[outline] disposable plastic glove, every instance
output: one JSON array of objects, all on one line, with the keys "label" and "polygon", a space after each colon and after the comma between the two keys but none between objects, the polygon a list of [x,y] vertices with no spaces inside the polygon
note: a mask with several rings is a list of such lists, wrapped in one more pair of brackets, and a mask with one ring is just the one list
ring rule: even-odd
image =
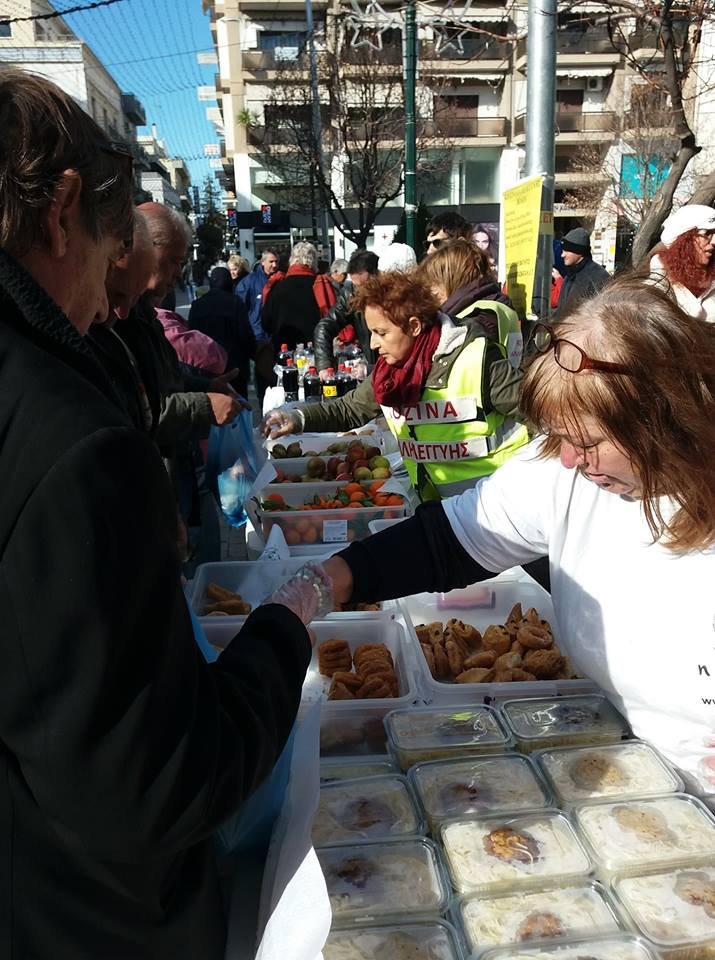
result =
[{"label": "disposable plastic glove", "polygon": [[308,563],[292,577],[274,591],[264,602],[281,604],[293,611],[306,626],[313,620],[323,618],[334,609],[332,580],[321,563]]},{"label": "disposable plastic glove", "polygon": [[275,438],[302,431],[302,423],[300,417],[295,413],[282,408],[278,408],[269,412],[264,418],[262,424],[262,432],[265,437]]}]

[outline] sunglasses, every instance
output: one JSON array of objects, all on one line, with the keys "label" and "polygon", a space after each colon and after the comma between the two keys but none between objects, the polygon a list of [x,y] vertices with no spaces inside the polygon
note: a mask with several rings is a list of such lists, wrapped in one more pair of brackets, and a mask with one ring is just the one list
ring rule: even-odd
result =
[{"label": "sunglasses", "polygon": [[568,340],[555,337],[550,327],[544,324],[536,323],[531,334],[530,343],[538,353],[543,354],[553,349],[556,362],[562,369],[572,373],[578,373],[584,370],[594,370],[604,372],[631,375],[632,371],[624,365],[617,363],[599,360],[589,357],[582,348]]},{"label": "sunglasses", "polygon": [[428,240],[425,245],[425,250],[429,250],[431,246],[438,250],[443,244],[447,242],[445,238],[436,238],[438,239]]}]

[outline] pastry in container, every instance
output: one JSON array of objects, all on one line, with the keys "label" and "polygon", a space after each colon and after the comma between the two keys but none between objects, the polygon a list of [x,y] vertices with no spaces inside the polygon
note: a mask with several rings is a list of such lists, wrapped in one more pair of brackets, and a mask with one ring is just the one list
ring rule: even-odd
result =
[{"label": "pastry in container", "polygon": [[511,741],[496,711],[491,707],[471,705],[391,711],[384,719],[391,752],[402,769],[407,771],[414,763],[469,755],[504,753],[511,745]]},{"label": "pastry in container", "polygon": [[594,747],[564,748],[542,751],[535,758],[551,787],[560,806],[569,806],[592,799],[638,797],[680,792],[683,783],[650,745],[636,739],[616,744]]},{"label": "pastry in container", "polygon": [[574,807],[573,816],[596,864],[598,874],[604,879],[620,871],[668,865],[684,860],[691,861],[715,856],[715,818],[699,800],[683,794],[674,794],[668,796],[609,802],[590,802]]},{"label": "pastry in container", "polygon": [[512,816],[494,816],[479,819],[450,821],[442,825],[441,837],[446,862],[453,885],[458,892],[477,891],[487,893],[505,889],[541,885],[552,880],[570,880],[585,879],[591,873],[592,863],[568,819],[556,809]]},{"label": "pastry in container", "polygon": [[366,777],[380,776],[395,773],[396,769],[393,763],[389,757],[374,756],[376,757],[346,757],[322,760],[320,767],[320,778],[321,784],[345,780],[360,779]]},{"label": "pastry in container", "polygon": [[432,829],[445,820],[460,817],[510,811],[532,810],[549,806],[551,801],[550,793],[530,758],[512,754],[426,762],[413,766],[409,772],[409,777],[420,799]]},{"label": "pastry in container", "polygon": [[524,944],[492,949],[483,953],[479,960],[658,960],[657,955],[644,939],[625,933],[582,939],[558,939],[551,941],[540,942],[532,946]]},{"label": "pastry in container", "polygon": [[316,851],[325,879],[335,928],[353,924],[399,922],[409,921],[410,917],[438,918],[448,907],[450,893],[438,851],[430,840],[416,839],[369,842],[321,848]]},{"label": "pastry in container", "polygon": [[468,945],[473,953],[480,953],[487,948],[511,944],[526,944],[534,941],[570,937],[593,937],[618,932],[620,927],[615,908],[603,887],[592,881],[583,881],[575,884],[550,885],[534,890],[515,890],[497,896],[469,895],[461,900],[458,908]]},{"label": "pastry in container", "polygon": [[460,960],[461,955],[456,930],[446,921],[434,921],[430,923],[400,924],[359,929],[335,930],[330,934],[323,950],[323,960]]},{"label": "pastry in container", "polygon": [[312,839],[315,846],[328,845],[338,843],[403,836],[416,836],[424,833],[424,825],[406,778],[398,775],[388,775],[322,785],[320,792],[319,805],[313,822]]},{"label": "pastry in container", "polygon": [[630,732],[627,723],[604,696],[600,695],[573,696],[509,700],[502,703],[502,711],[508,726],[515,739],[516,749],[524,753],[549,747],[615,743],[627,738]]},{"label": "pastry in container", "polygon": [[655,945],[660,955],[668,960],[704,960],[715,957],[715,860],[709,864],[697,866],[683,865],[667,871],[655,871],[617,878],[614,882],[614,892],[633,920],[639,932]]}]

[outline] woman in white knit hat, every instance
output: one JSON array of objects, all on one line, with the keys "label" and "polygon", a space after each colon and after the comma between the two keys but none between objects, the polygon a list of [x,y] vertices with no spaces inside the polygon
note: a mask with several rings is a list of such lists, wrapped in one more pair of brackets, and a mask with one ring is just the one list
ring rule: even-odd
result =
[{"label": "woman in white knit hat", "polygon": [[690,204],[682,207],[666,219],[662,228],[661,241],[650,260],[650,273],[651,279],[670,292],[681,308],[692,316],[715,323],[715,209],[704,205]]}]

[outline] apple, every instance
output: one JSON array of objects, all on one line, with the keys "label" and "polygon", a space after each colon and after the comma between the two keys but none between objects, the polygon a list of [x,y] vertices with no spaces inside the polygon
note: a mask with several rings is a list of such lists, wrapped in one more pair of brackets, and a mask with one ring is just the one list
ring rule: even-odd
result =
[{"label": "apple", "polygon": [[364,459],[364,448],[362,446],[349,449],[346,455],[347,462],[352,463]]},{"label": "apple", "polygon": [[378,455],[372,458],[369,463],[370,468],[373,470],[377,468],[389,468],[389,461],[383,456]]},{"label": "apple", "polygon": [[389,468],[382,467],[378,467],[372,470],[372,475],[373,479],[388,479],[391,475]]},{"label": "apple", "polygon": [[330,457],[327,462],[327,472],[334,476],[336,475],[341,462],[339,457]]},{"label": "apple", "polygon": [[347,474],[349,478],[351,469],[351,465],[346,461],[341,461],[338,465],[336,471],[336,475],[343,474]]},{"label": "apple", "polygon": [[308,474],[316,479],[322,477],[326,470],[326,466],[324,462],[321,458],[314,456],[307,462],[306,471]]},{"label": "apple", "polygon": [[368,467],[358,467],[354,473],[355,480],[359,482],[373,479],[372,473]]},{"label": "apple", "polygon": [[365,453],[365,457],[368,461],[375,457],[380,456],[381,452],[379,447],[371,446],[366,448]]},{"label": "apple", "polygon": [[345,481],[349,481],[352,479],[349,473],[338,473],[335,479],[341,482]]},{"label": "apple", "polygon": [[358,468],[365,467],[369,468],[370,465],[366,459],[361,459],[354,462],[353,467],[354,469]]}]

